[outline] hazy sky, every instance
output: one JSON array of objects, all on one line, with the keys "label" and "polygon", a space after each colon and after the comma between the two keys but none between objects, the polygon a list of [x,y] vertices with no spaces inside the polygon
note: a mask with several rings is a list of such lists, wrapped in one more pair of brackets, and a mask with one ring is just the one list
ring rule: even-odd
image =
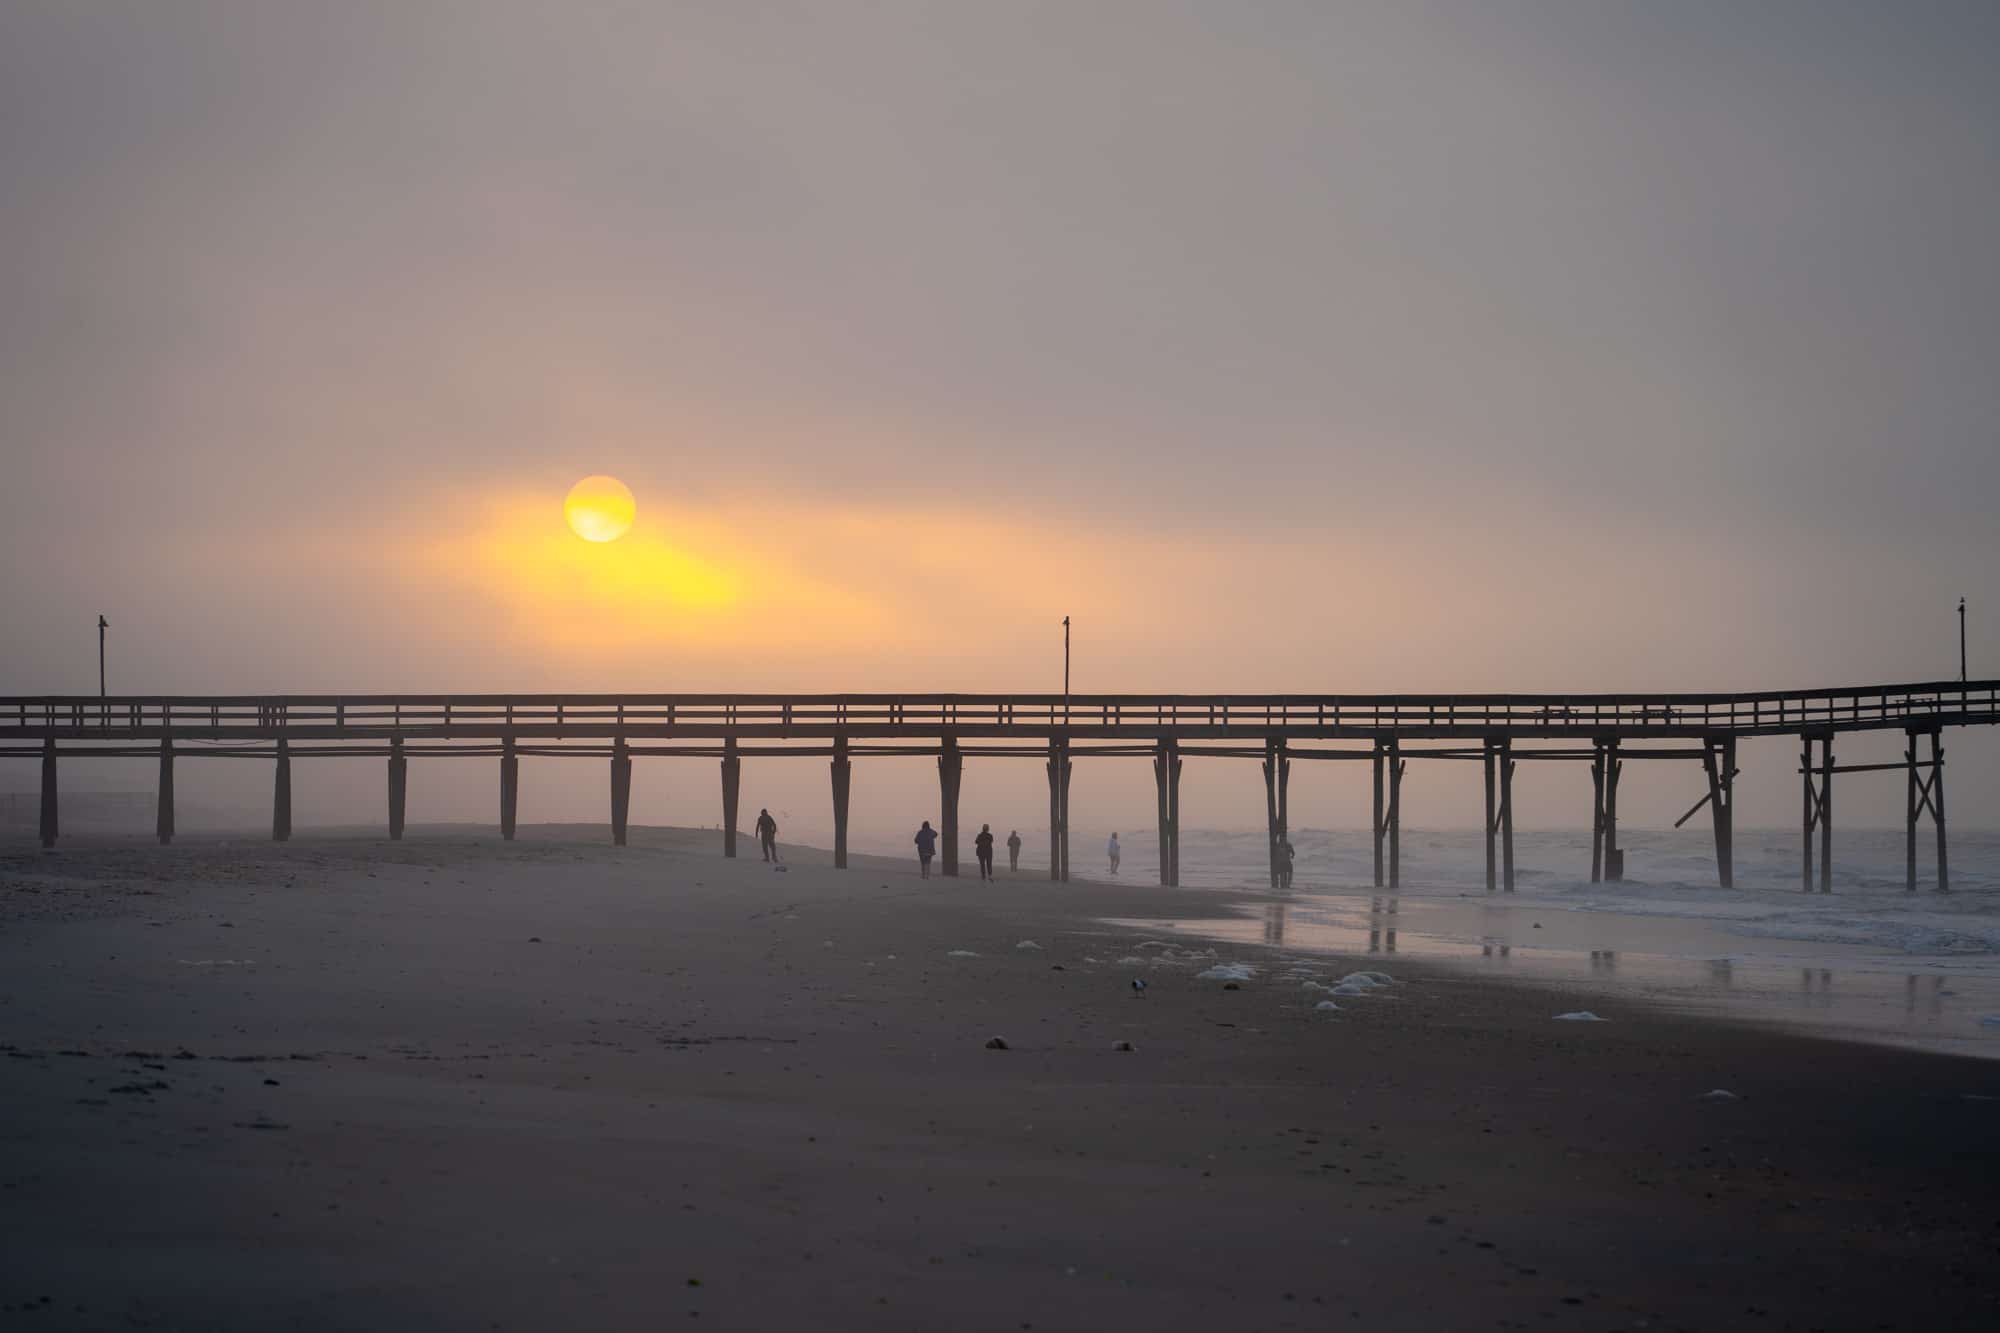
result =
[{"label": "hazy sky", "polygon": [[[0,3],[0,618],[0,691],[93,689],[95,614],[113,621],[113,690],[1054,688],[1064,613],[1078,618],[1078,689],[1278,690],[1748,688],[1955,675],[1955,598],[1972,597],[1974,674],[2000,672],[2000,392],[2000,8],[1988,3],[955,4]],[[614,547],[582,548],[560,525],[564,489],[594,472],[620,475],[639,496],[640,527]]]}]

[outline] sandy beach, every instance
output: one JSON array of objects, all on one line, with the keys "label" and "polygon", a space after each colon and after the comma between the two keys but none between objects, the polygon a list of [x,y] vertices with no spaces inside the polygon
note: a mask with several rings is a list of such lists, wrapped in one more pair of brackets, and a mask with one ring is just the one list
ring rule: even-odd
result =
[{"label": "sandy beach", "polygon": [[[787,847],[788,870],[719,856],[716,833],[642,828],[621,851],[598,829],[534,827],[509,845],[480,830],[422,829],[398,845],[358,831],[293,840],[75,838],[50,855],[20,840],[0,845],[0,1316],[7,1328],[492,1329],[704,1327],[871,1329],[1299,1328],[1972,1329],[2000,1320],[1999,1065],[1621,1007],[1604,1022],[1554,1020],[1602,997],[1397,959],[1393,985],[1317,1010],[1342,973],[1384,964],[1102,924],[1214,914],[1218,894],[1020,877],[919,881],[913,865],[866,860],[837,873],[821,851]],[[1251,968],[1235,986],[1197,974],[1220,963]]]}]

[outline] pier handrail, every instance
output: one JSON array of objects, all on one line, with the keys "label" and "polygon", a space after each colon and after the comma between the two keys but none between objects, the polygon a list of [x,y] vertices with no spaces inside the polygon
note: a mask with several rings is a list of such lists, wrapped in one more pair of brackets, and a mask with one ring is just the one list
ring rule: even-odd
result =
[{"label": "pier handrail", "polygon": [[124,695],[0,696],[0,740],[275,737],[332,740],[394,736],[481,739],[554,736],[581,740],[644,736],[881,737],[925,735],[1123,737],[1285,736],[1294,738],[1396,734],[1408,736],[1769,735],[2000,723],[2000,681],[1950,681],[1731,693],[1479,694],[1109,694],[799,693]]}]

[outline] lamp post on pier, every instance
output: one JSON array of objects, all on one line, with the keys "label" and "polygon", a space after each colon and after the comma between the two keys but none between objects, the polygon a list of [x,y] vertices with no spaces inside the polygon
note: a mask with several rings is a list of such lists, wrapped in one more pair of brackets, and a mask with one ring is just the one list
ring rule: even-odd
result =
[{"label": "lamp post on pier", "polygon": [[1070,712],[1069,704],[1070,684],[1070,660],[1071,622],[1070,617],[1066,615],[1063,621],[1064,635],[1064,657],[1063,716],[1065,727],[1068,723]]},{"label": "lamp post on pier", "polygon": [[106,694],[105,655],[105,636],[108,625],[106,618],[100,613],[97,622],[99,637],[100,683],[100,699],[104,698]]},{"label": "lamp post on pier", "polygon": [[1961,668],[1961,685],[1967,683],[1966,625],[1966,602],[1963,596],[1959,600],[1958,608]]}]

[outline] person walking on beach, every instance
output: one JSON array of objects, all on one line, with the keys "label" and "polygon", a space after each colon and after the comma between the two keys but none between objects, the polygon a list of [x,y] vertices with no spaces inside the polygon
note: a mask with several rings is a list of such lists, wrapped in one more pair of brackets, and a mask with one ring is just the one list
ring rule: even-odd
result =
[{"label": "person walking on beach", "polygon": [[1017,830],[1012,830],[1006,844],[1010,855],[1010,873],[1018,871],[1020,853],[1022,845],[1022,841]]},{"label": "person walking on beach", "polygon": [[777,825],[767,808],[760,810],[760,815],[755,826],[759,838],[764,860],[768,862],[779,861],[776,846]]},{"label": "person walking on beach", "polygon": [[1107,846],[1107,852],[1109,860],[1110,872],[1114,874],[1118,874],[1121,851],[1117,833],[1113,832],[1110,836]]},{"label": "person walking on beach", "polygon": [[914,841],[918,851],[921,877],[928,880],[930,866],[935,850],[937,834],[926,819],[915,836]]},{"label": "person walking on beach", "polygon": [[974,840],[976,853],[982,881],[991,881],[993,877],[994,839],[988,824],[982,824],[981,830]]},{"label": "person walking on beach", "polygon": [[1287,835],[1281,835],[1278,844],[1278,862],[1280,887],[1289,890],[1292,885],[1296,852]]}]

